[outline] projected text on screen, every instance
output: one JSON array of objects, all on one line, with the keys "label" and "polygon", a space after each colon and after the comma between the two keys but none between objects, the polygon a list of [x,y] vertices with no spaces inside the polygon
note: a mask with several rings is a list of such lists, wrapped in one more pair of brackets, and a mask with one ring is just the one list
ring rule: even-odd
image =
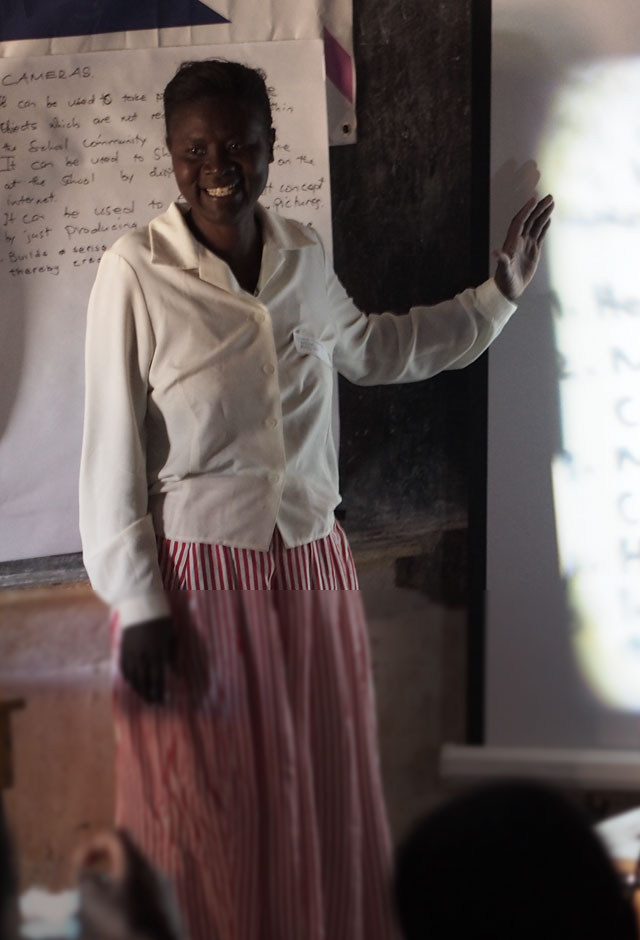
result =
[{"label": "projected text on screen", "polygon": [[550,262],[556,302],[554,326],[558,356],[563,450],[554,461],[553,480],[561,569],[567,580],[575,628],[576,651],[593,688],[613,707],[640,709],[640,276],[638,272],[640,217],[640,59],[606,60],[574,69],[550,112],[540,165],[556,196],[556,215],[550,237]]}]

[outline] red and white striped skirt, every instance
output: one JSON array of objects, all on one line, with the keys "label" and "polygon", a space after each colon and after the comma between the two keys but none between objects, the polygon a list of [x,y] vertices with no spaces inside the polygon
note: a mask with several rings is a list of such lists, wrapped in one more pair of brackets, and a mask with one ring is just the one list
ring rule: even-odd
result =
[{"label": "red and white striped skirt", "polygon": [[114,699],[117,747],[117,824],[126,828],[155,864],[172,878],[192,940],[390,940],[397,936],[390,898],[391,848],[380,776],[374,698],[366,628],[352,557],[344,534],[338,525],[325,539],[287,550],[277,532],[268,553],[160,540],[159,559],[178,629],[178,671],[171,679],[168,705],[148,707],[116,672]]}]

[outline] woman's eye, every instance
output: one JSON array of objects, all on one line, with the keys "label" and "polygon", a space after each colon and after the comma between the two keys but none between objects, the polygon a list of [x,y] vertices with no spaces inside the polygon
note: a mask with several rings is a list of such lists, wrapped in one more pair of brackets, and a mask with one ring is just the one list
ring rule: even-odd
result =
[{"label": "woman's eye", "polygon": [[203,152],[203,148],[196,145],[193,146],[189,148],[188,149],[188,153],[191,155],[201,155]]},{"label": "woman's eye", "polygon": [[241,151],[243,146],[240,142],[231,142],[228,146],[228,151],[231,153],[236,153]]}]

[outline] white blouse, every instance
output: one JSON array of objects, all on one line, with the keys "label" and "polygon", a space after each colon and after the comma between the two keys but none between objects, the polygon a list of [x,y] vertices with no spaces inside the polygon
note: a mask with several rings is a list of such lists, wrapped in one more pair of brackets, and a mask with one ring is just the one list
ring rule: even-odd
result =
[{"label": "white blouse", "polygon": [[168,613],[156,556],[156,533],[175,539],[267,550],[276,525],[288,547],[326,536],[333,523],[333,512],[339,501],[337,454],[331,432],[335,370],[359,385],[420,381],[442,370],[467,366],[487,348],[515,310],[491,280],[442,304],[413,307],[407,315],[364,315],[355,307],[327,261],[319,237],[312,229],[259,208],[265,240],[257,297],[241,289],[228,265],[194,239],[176,203],[146,227],[124,235],[102,257],[89,303],[86,346],[86,402],[80,485],[80,518],[85,564],[96,593],[117,609],[123,626]]}]

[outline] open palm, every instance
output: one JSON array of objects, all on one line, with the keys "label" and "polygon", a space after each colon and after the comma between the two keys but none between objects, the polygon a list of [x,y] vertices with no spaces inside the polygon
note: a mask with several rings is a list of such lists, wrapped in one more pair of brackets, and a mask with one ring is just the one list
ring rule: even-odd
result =
[{"label": "open palm", "polygon": [[538,266],[543,241],[549,226],[554,205],[553,197],[549,195],[538,201],[533,197],[519,210],[510,223],[502,249],[493,253],[497,261],[495,280],[500,290],[509,300],[514,301],[520,296],[533,277]]}]

